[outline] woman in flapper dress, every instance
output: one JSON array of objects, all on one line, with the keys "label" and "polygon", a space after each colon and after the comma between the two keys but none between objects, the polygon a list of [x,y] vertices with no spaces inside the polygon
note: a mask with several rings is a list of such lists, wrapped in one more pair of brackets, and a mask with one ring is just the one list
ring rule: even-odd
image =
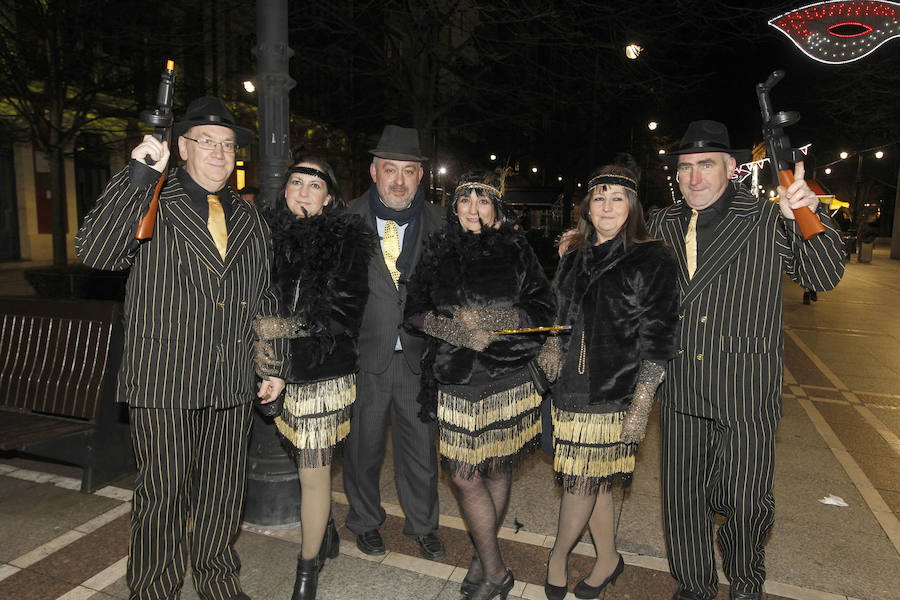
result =
[{"label": "woman in flapper dress", "polygon": [[572,326],[571,335],[561,338],[562,355],[552,397],[554,469],[563,486],[556,540],[549,557],[545,593],[549,600],[563,599],[568,589],[567,560],[570,552],[588,525],[597,556],[592,572],[573,588],[577,598],[598,598],[608,583],[614,583],[625,566],[615,547],[611,485],[628,480],[633,472],[638,444],[643,438],[655,390],[661,381],[666,363],[673,355],[679,300],[675,261],[661,241],[649,239],[637,194],[639,169],[626,155],[624,164],[601,166],[589,180],[588,191],[580,206],[580,220],[574,233],[565,238],[564,251],[554,279],[557,305],[556,323]]},{"label": "woman in flapper dress", "polygon": [[509,497],[512,469],[537,442],[540,431],[540,395],[536,390],[527,366],[540,352],[545,334],[496,335],[495,331],[547,324],[554,313],[552,291],[525,236],[503,218],[500,177],[492,172],[476,171],[463,175],[453,195],[445,227],[428,240],[423,257],[411,279],[406,309],[408,327],[433,337],[423,360],[422,415],[436,417],[439,426],[441,462],[448,470],[475,549],[470,569],[460,589],[470,599],[506,598],[515,580],[501,558],[497,535]]},{"label": "woman in flapper dress", "polygon": [[282,337],[290,339],[290,361],[283,400],[257,406],[263,413],[274,417],[277,430],[297,462],[301,491],[302,542],[292,600],[313,600],[316,594],[319,573],[326,557],[337,557],[340,541],[331,514],[331,464],[334,450],[348,435],[353,402],[356,397],[356,373],[358,369],[357,337],[368,292],[367,279],[368,262],[378,242],[358,216],[335,212],[342,201],[332,167],[322,159],[306,158],[289,169],[276,207],[265,215],[272,230],[274,259],[273,281],[278,291],[282,316],[258,320],[254,326],[259,339],[256,349],[257,369],[262,375],[275,368],[267,351],[267,340]]}]

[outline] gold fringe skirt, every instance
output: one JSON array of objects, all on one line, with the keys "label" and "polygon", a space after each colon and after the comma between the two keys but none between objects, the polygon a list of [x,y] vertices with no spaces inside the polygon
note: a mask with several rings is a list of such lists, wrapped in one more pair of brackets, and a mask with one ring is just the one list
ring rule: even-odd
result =
[{"label": "gold fringe skirt", "polygon": [[635,468],[635,458],[638,445],[619,442],[625,411],[610,413],[585,413],[564,411],[553,406],[551,411],[553,427],[554,457],[554,469],[566,492],[577,494],[596,494],[602,486],[607,488],[616,480],[623,481],[629,479]]},{"label": "gold fringe skirt", "polygon": [[[437,416],[440,427],[439,450],[443,464],[454,474],[467,478],[473,477],[476,471],[483,473],[496,468],[511,470],[527,452],[534,448],[541,431],[541,396],[535,389],[527,373],[517,373],[512,377],[482,385],[474,384],[466,386],[441,386],[438,392]],[[467,388],[464,394],[456,393],[463,387]]]},{"label": "gold fringe skirt", "polygon": [[356,373],[340,377],[303,384],[286,384],[284,407],[280,416],[274,420],[277,428],[283,439],[289,443],[299,468],[315,468],[330,465],[335,447],[346,438],[349,432],[352,405],[356,397]]}]

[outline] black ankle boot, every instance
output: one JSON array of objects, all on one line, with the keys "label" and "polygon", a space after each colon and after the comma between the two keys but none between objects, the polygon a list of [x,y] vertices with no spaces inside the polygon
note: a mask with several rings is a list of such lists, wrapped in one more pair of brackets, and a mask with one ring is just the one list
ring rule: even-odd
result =
[{"label": "black ankle boot", "polygon": [[297,572],[293,594],[291,600],[315,600],[317,591],[318,575],[320,569],[318,558],[306,559],[300,557],[298,560]]}]

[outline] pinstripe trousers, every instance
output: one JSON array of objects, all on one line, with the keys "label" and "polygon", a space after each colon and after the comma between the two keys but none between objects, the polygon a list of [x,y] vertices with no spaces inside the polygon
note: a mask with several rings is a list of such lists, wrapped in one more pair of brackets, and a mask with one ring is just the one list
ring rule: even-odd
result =
[{"label": "pinstripe trousers", "polygon": [[346,524],[352,532],[359,534],[379,527],[386,517],[381,501],[379,480],[386,444],[386,430],[390,419],[392,434],[394,475],[399,501],[406,516],[404,533],[409,536],[423,536],[438,529],[437,460],[434,423],[424,423],[417,417],[420,407],[416,399],[420,388],[419,376],[411,371],[402,353],[396,352],[385,372],[377,374],[360,370],[357,380],[357,399],[353,406],[350,431],[344,447],[343,479],[350,506]]},{"label": "pinstripe trousers", "polygon": [[774,499],[773,495],[775,434],[777,419],[773,417],[750,422],[724,423],[718,420],[684,414],[663,406],[660,412],[663,513],[670,570],[682,590],[704,599],[716,598],[718,586],[713,545],[715,513],[725,517],[718,530],[717,537],[723,560],[723,568],[734,591],[761,592],[765,578],[764,544],[774,522]]},{"label": "pinstripe trousers", "polygon": [[206,600],[225,600],[241,592],[239,580],[240,561],[232,545],[239,528],[245,493],[247,449],[250,430],[250,404],[229,408],[175,409],[130,407],[129,411],[135,455],[138,470],[134,490],[127,578],[131,600],[153,600],[178,598],[189,556],[191,561],[194,584],[200,597]]}]

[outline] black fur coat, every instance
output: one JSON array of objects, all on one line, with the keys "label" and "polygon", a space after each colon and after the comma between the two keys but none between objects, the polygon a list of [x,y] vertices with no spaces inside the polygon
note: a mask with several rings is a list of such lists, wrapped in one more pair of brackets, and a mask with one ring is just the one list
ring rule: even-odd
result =
[{"label": "black fur coat", "polygon": [[[662,241],[631,242],[626,248],[620,237],[599,246],[587,245],[582,250],[569,252],[560,260],[554,280],[554,289],[557,295],[557,323],[573,325],[583,316],[591,404],[608,404],[610,413],[629,407],[642,360],[667,362],[674,354],[675,337],[678,324],[679,295],[676,262]],[[562,337],[563,352],[580,352],[581,337],[575,335]]]},{"label": "black fur coat", "polygon": [[[479,235],[464,231],[453,221],[427,239],[423,255],[409,284],[406,308],[407,328],[421,334],[408,320],[431,311],[451,317],[454,305],[466,308],[489,306],[506,307],[512,306],[519,309],[520,321],[536,326],[549,324],[554,312],[553,293],[533,251],[524,236],[510,225],[504,224],[498,229],[485,228]],[[499,377],[523,367],[538,354],[545,336],[538,334],[503,335],[480,353],[435,339],[432,358],[426,353],[425,361],[433,358],[433,372],[438,382],[448,384],[469,383],[476,358],[491,377]]]},{"label": "black fur coat", "polygon": [[279,211],[270,220],[274,251],[273,282],[277,289],[283,316],[300,316],[308,325],[310,336],[290,340],[291,359],[286,381],[295,383],[326,379],[345,375],[358,370],[358,351],[357,338],[368,293],[368,262],[376,248],[377,238],[359,216],[340,213],[325,213],[311,217],[298,219],[285,210]]}]

